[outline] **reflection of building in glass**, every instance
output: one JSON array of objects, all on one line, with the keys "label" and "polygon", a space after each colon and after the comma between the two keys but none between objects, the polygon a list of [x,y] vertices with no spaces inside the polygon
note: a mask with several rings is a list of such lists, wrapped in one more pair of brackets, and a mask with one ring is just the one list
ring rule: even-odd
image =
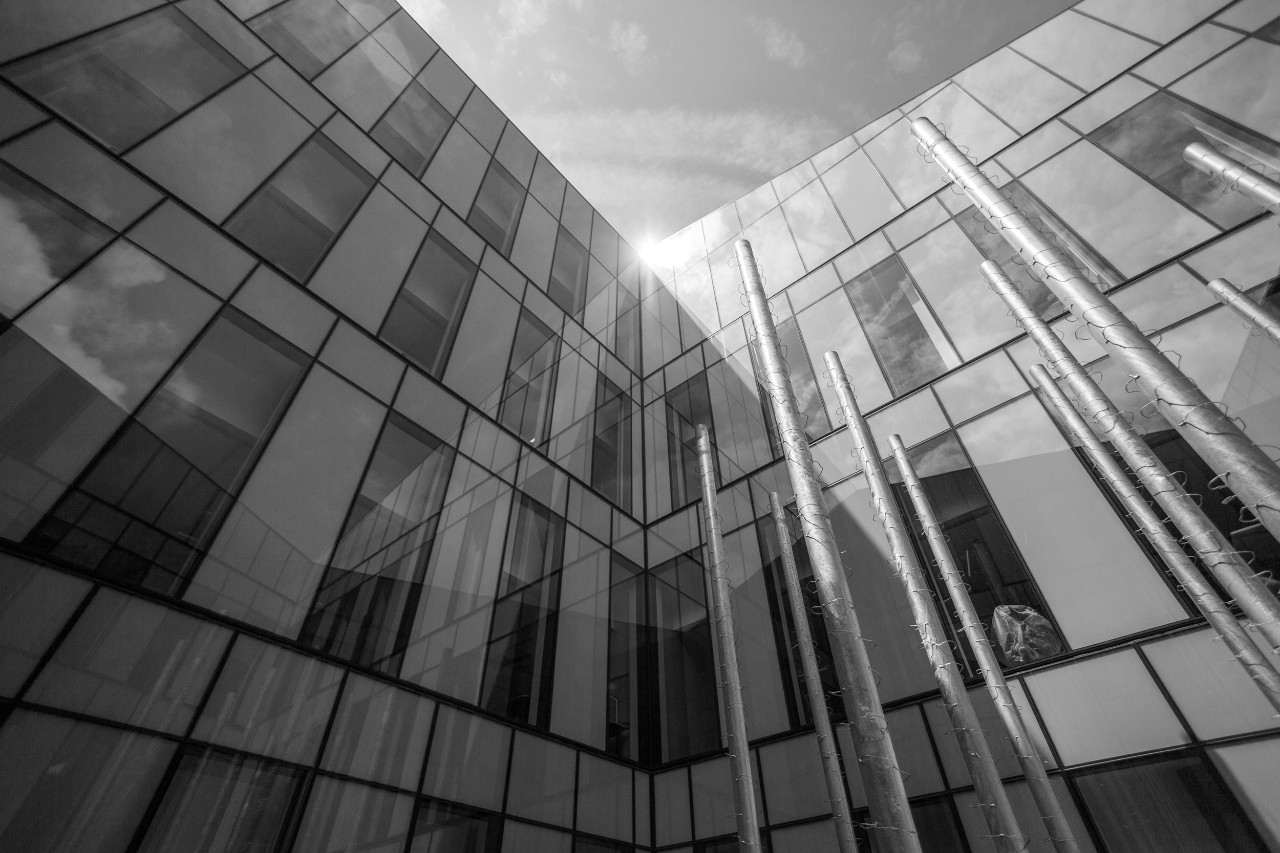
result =
[{"label": "reflection of building in glass", "polygon": [[[1280,271],[1275,222],[1183,164],[1181,148],[1202,140],[1246,161],[1280,168],[1280,7],[1262,0],[1088,0],[671,237],[652,270],[392,0],[194,0],[165,4],[105,0],[91,4],[15,2],[0,7],[0,796],[0,850],[731,851],[734,816],[717,692],[697,508],[696,423],[709,424],[717,445],[748,719],[772,850],[832,850],[834,838],[784,593],[767,492],[787,490],[729,256],[743,234],[761,259],[863,625],[926,851],[990,850],[972,790],[820,365],[822,351],[839,349],[878,439],[902,433],[987,623],[1001,606],[1028,607],[1046,618],[1060,655],[1004,662],[1085,850],[1280,851],[1280,745],[1273,716],[1031,393],[1022,373],[1039,357],[977,272],[986,256],[1020,280],[1048,319],[1063,309],[917,153],[906,118],[923,115],[944,126],[1087,271],[1264,445],[1280,447],[1280,352],[1213,302],[1201,282],[1218,276],[1255,289]],[[1056,325],[1233,541],[1265,571],[1280,572],[1280,547],[1221,502],[1208,470],[1092,344]],[[1024,828],[1049,849],[957,625],[949,627]],[[866,808],[847,731],[838,727],[854,808]]]}]

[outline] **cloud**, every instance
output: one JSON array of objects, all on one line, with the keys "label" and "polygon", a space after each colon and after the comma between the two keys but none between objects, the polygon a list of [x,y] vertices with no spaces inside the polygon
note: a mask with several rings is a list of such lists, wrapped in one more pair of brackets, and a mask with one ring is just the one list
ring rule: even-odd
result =
[{"label": "cloud", "polygon": [[759,109],[716,113],[677,109],[605,109],[540,111],[517,117],[517,123],[540,149],[628,240],[636,241],[645,233],[661,238],[754,187],[830,142],[840,131],[830,121],[818,115]]},{"label": "cloud", "polygon": [[804,43],[797,34],[785,28],[775,19],[752,14],[747,19],[747,24],[752,31],[763,43],[767,57],[780,62],[793,69],[799,69],[808,64],[811,58]]},{"label": "cloud", "polygon": [[901,73],[907,73],[916,70],[920,65],[923,59],[920,47],[914,42],[908,39],[899,39],[887,57],[887,62],[894,71]]},{"label": "cloud", "polygon": [[494,43],[497,52],[501,54],[510,50],[515,43],[535,34],[544,27],[549,18],[550,0],[501,0],[496,16],[505,26],[496,33]]},{"label": "cloud", "polygon": [[619,57],[623,64],[631,74],[639,74],[647,67],[653,64],[654,58],[648,55],[649,39],[643,28],[636,22],[624,24],[619,21],[612,21],[607,42],[608,49]]}]

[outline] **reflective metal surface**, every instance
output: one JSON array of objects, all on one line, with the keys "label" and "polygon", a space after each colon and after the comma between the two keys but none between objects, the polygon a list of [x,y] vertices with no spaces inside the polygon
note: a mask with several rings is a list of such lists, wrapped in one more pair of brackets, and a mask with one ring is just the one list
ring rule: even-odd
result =
[{"label": "reflective metal surface", "polygon": [[1223,277],[1208,281],[1207,287],[1217,299],[1243,318],[1257,330],[1280,345],[1280,313],[1271,306],[1254,302]]},{"label": "reflective metal surface", "polygon": [[735,247],[746,290],[763,372],[759,381],[770,397],[814,575],[826,623],[861,776],[868,797],[872,827],[880,848],[888,853],[917,853],[921,850],[871,668],[821,489],[814,474],[812,455],[801,423],[779,337],[749,240],[737,240]]},{"label": "reflective metal surface", "polygon": [[1235,190],[1264,208],[1280,214],[1280,182],[1265,176],[1241,162],[1217,152],[1204,143],[1196,142],[1187,146],[1183,153],[1184,159],[1193,166],[1214,178],[1222,181],[1226,190]]},{"label": "reflective metal surface", "polygon": [[714,632],[719,652],[721,694],[727,723],[728,752],[732,770],[737,829],[741,846],[750,853],[762,852],[754,789],[753,775],[737,653],[737,644],[730,604],[730,590],[718,502],[714,454],[708,429],[704,424],[697,424],[700,475],[702,485],[703,507],[711,581]]}]

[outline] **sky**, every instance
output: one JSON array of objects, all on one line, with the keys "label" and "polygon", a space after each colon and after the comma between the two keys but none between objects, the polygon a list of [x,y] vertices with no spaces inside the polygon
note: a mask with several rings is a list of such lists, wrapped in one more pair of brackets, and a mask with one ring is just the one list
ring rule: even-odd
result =
[{"label": "sky", "polygon": [[786,3],[734,0],[400,0],[403,6],[634,247],[649,246],[760,184],[1072,5],[1072,0],[794,0]]}]

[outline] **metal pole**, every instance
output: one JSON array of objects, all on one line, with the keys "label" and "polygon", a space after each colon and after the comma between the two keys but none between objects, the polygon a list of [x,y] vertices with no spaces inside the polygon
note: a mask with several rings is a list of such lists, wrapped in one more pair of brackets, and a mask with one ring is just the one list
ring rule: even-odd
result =
[{"label": "metal pole", "polygon": [[728,750],[734,781],[733,787],[740,846],[750,853],[762,853],[751,763],[737,654],[736,638],[730,603],[730,591],[717,497],[717,488],[714,457],[709,431],[705,425],[698,423],[697,428],[700,471],[703,495],[703,509],[710,563],[713,616],[716,623],[721,672],[720,684],[728,729]]},{"label": "metal pole", "polygon": [[1251,325],[1275,343],[1280,345],[1280,312],[1271,306],[1254,302],[1226,279],[1218,278],[1208,282],[1207,287],[1218,300],[1239,315]]},{"label": "metal pole", "polygon": [[1112,444],[1220,583],[1241,607],[1247,617],[1256,625],[1272,648],[1280,647],[1280,603],[1240,554],[1229,547],[1217,529],[1182,485],[1169,471],[1058,337],[1031,307],[1025,296],[995,262],[985,261],[981,267],[984,278],[1009,307],[1014,318],[1038,345],[1045,358],[1058,374],[1065,379],[1086,415]]},{"label": "metal pole", "polygon": [[769,496],[771,511],[780,545],[781,564],[794,622],[806,688],[818,743],[839,846],[841,853],[854,853],[858,850],[851,814],[845,794],[834,734],[830,722],[825,693],[819,672],[798,572],[792,548],[791,530],[778,494],[772,491]]},{"label": "metal pole", "polygon": [[[944,704],[976,790],[977,798],[997,853],[1014,853],[1025,849],[1030,840],[1020,830],[955,659],[930,590],[915,556],[909,536],[898,511],[885,470],[872,435],[854,397],[851,385],[837,352],[829,350],[824,357],[863,468],[875,507],[890,547],[897,575],[906,590],[915,624],[941,693]],[[896,435],[890,439],[896,450],[901,444]]]},{"label": "metal pole", "polygon": [[1080,849],[1047,775],[1043,762],[1029,734],[971,598],[966,584],[953,558],[941,528],[912,463],[896,435],[891,437],[895,457],[934,558],[974,654],[991,698],[996,708],[1056,853],[1079,853]]},{"label": "metal pole", "polygon": [[1245,671],[1276,710],[1280,712],[1280,675],[1247,636],[1244,629],[1166,528],[1161,518],[1142,497],[1121,466],[1107,450],[1042,364],[1031,367],[1032,376],[1051,402],[1056,418],[1082,446],[1101,475],[1137,523],[1179,585],[1186,591],[1209,624],[1221,637]]},{"label": "metal pole", "polygon": [[769,393],[790,478],[796,497],[798,512],[832,648],[833,658],[871,816],[870,828],[878,833],[878,848],[886,853],[922,853],[874,678],[824,500],[814,472],[812,455],[801,422],[782,348],[749,241],[740,238],[734,245],[746,290],[762,367],[761,386]]},{"label": "metal pole", "polygon": [[1280,467],[1260,448],[1106,297],[1081,275],[1068,256],[1031,225],[1026,216],[963,154],[926,118],[913,120],[911,130],[959,187],[1033,270],[1042,270],[1042,279],[1077,321],[1082,321],[1099,344],[1134,378],[1144,393],[1243,504],[1276,538],[1280,540]]},{"label": "metal pole", "polygon": [[1274,212],[1280,212],[1280,183],[1259,173],[1243,163],[1220,153],[1202,142],[1194,142],[1183,150],[1183,159],[1197,169],[1213,177],[1221,178],[1228,190],[1234,189],[1260,206]]}]

